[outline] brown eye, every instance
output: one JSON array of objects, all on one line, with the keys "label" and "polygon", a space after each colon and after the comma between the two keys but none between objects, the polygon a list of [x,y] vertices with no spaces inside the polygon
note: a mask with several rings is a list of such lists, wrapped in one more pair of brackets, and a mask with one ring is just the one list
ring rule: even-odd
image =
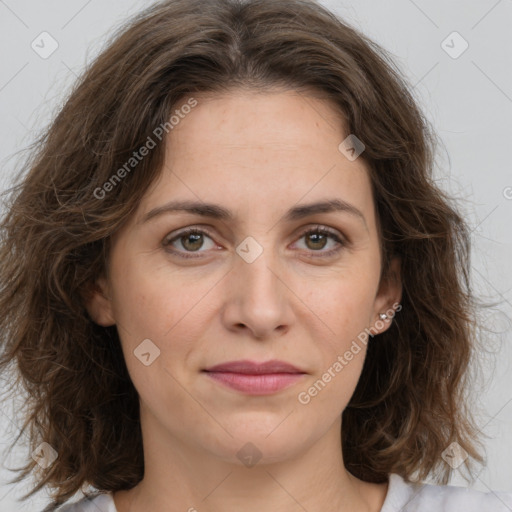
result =
[{"label": "brown eye", "polygon": [[328,236],[322,233],[315,232],[311,232],[306,235],[306,240],[307,240],[306,244],[310,249],[315,250],[323,249],[326,245],[328,241]]},{"label": "brown eye", "polygon": [[[209,234],[205,231],[194,228],[190,228],[172,237],[165,239],[162,245],[169,251],[183,257],[197,257],[187,255],[187,253],[198,253],[198,257],[209,249],[216,247],[216,245]],[[210,239],[210,247],[206,246],[205,248],[205,241]],[[205,250],[200,250],[204,248]]]},{"label": "brown eye", "polygon": [[182,245],[186,250],[195,251],[201,248],[204,242],[202,238],[203,235],[199,233],[190,233],[192,234],[187,234],[180,237],[179,239]]},{"label": "brown eye", "polygon": [[[305,239],[305,250],[309,251],[313,257],[325,257],[332,256],[339,252],[346,244],[342,237],[335,232],[323,226],[318,226],[302,233],[300,239]],[[328,245],[330,241],[332,242],[330,250],[324,250]]]},{"label": "brown eye", "polygon": [[[190,228],[165,239],[162,244],[166,249],[166,251],[183,258],[191,258],[200,257],[210,249],[219,248],[213,240],[213,236],[205,230],[196,228]],[[331,230],[323,226],[319,226],[303,232],[299,239],[305,239],[305,247],[299,248],[308,252],[314,257],[327,257],[332,256],[339,252],[346,244],[342,236]],[[333,247],[327,250],[323,250],[329,246],[330,241]],[[208,239],[210,244],[208,248]]]}]

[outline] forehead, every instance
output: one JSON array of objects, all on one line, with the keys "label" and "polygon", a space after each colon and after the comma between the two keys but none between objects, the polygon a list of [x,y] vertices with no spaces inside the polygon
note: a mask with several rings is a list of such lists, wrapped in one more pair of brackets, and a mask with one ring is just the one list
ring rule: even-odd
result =
[{"label": "forehead", "polygon": [[[264,209],[272,213],[289,203],[309,202],[335,196],[372,212],[371,188],[366,165],[361,157],[351,162],[338,148],[347,135],[342,115],[330,101],[294,91],[255,92],[249,91],[235,91],[229,94],[194,94],[197,105],[181,115],[167,136],[165,164],[159,177],[147,193],[141,205],[145,211],[166,201],[177,198],[219,203],[245,214],[255,213],[253,208]],[[183,101],[173,111],[179,111]]]},{"label": "forehead", "polygon": [[[181,144],[184,136],[190,144],[220,145],[227,149],[231,146],[283,150],[315,148],[320,141],[330,142],[326,138],[329,134],[337,140],[345,130],[343,116],[332,101],[315,97],[293,90],[275,90],[263,92],[248,90],[234,90],[228,93],[219,94],[205,93],[196,95],[197,106],[176,125],[168,135],[168,145]],[[201,132],[208,131],[208,140],[203,140],[202,134],[196,131],[197,126],[202,128]]]}]

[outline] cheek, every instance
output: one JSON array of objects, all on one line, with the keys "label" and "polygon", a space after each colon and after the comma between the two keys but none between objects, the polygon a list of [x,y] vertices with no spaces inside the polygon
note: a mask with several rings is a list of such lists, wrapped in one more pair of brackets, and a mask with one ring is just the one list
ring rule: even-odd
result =
[{"label": "cheek", "polygon": [[366,354],[368,337],[364,330],[369,326],[368,321],[373,303],[374,289],[362,280],[341,279],[324,289],[323,293],[316,291],[310,291],[308,304],[321,321],[316,324],[322,330],[323,336],[311,334],[318,349],[319,362],[318,369],[306,385],[299,390],[298,403],[310,411],[315,411],[313,416],[329,414],[333,421],[344,409],[349,402],[360,378]]},{"label": "cheek", "polygon": [[153,337],[157,340],[171,328],[183,314],[183,310],[186,306],[184,298],[190,295],[182,293],[183,287],[178,277],[166,276],[163,268],[152,266],[145,262],[151,258],[134,254],[132,258],[123,255],[120,249],[113,256],[112,274],[113,290],[113,312],[118,325],[130,339],[130,343]]},{"label": "cheek", "polygon": [[373,309],[377,284],[376,285],[377,276],[373,280],[372,271],[367,269],[359,271],[355,270],[343,269],[336,275],[330,278],[319,281],[304,280],[297,284],[297,294],[303,301],[309,309],[324,325],[328,334],[334,339],[333,343],[341,350],[348,342],[350,346],[350,338],[355,337],[369,325]]},{"label": "cheek", "polygon": [[176,367],[180,368],[184,365],[176,365],[176,360],[185,363],[201,335],[201,330],[204,323],[204,304],[200,300],[207,295],[210,286],[192,281],[187,283],[177,274],[170,274],[155,268],[122,262],[117,268],[124,269],[116,275],[112,275],[115,292],[113,299],[114,314],[127,366],[134,383],[137,388],[151,385],[154,390],[159,378],[166,380],[170,378],[166,371],[176,372]]},{"label": "cheek", "polygon": [[308,408],[310,413],[315,410],[314,418],[320,415],[330,414],[332,420],[341,414],[350,400],[357,385],[361,374],[366,352],[366,347],[362,345],[358,348],[359,352],[354,355],[351,350],[351,360],[346,359],[343,353],[331,360],[326,365],[323,370],[300,389],[297,398],[299,405]]},{"label": "cheek", "polygon": [[364,330],[368,327],[368,318],[371,307],[371,293],[362,293],[362,288],[346,288],[340,287],[325,315],[326,320],[334,333],[331,338],[331,342],[326,348],[323,359],[322,380],[330,383],[334,393],[345,392],[355,387],[363,366],[367,344],[367,337]]}]

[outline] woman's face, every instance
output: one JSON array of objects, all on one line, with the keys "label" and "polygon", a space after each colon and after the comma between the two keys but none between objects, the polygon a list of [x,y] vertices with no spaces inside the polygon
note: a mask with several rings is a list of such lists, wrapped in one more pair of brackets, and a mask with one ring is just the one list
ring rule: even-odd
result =
[{"label": "woman's face", "polygon": [[[133,217],[113,239],[108,280],[99,279],[105,297],[97,292],[88,309],[99,325],[117,325],[128,370],[140,397],[143,429],[226,460],[241,463],[239,450],[250,441],[267,462],[289,458],[322,438],[328,431],[339,427],[340,417],[356,387],[366,354],[365,329],[381,332],[390,325],[379,320],[379,313],[388,312],[400,298],[399,282],[379,282],[381,264],[375,212],[368,173],[362,158],[350,160],[338,148],[346,137],[341,118],[329,103],[293,92],[256,93],[236,91],[226,96],[194,96],[198,103],[168,134],[166,160],[159,180],[151,186]],[[245,360],[260,363],[275,359],[292,365],[301,372],[285,375],[278,369],[267,369],[267,377],[236,373],[249,370],[205,372],[217,364]],[[198,205],[194,211],[166,209],[166,205],[177,202]],[[329,202],[341,208],[312,207]],[[184,229],[193,228],[200,233],[184,235]],[[330,233],[314,232],[320,227]]]}]

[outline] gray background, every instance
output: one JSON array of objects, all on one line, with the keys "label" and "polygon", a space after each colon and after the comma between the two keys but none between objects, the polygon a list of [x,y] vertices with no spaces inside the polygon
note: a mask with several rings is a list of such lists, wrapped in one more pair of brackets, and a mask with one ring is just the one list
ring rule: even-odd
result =
[{"label": "gray background", "polygon": [[[461,206],[472,227],[473,255],[472,274],[475,288],[487,300],[499,300],[501,305],[482,314],[487,326],[495,332],[486,341],[489,353],[482,362],[486,374],[474,376],[474,405],[481,430],[490,438],[484,439],[488,466],[480,468],[474,487],[480,490],[512,490],[512,352],[511,348],[512,286],[511,256],[512,176],[509,153],[512,131],[512,0],[451,1],[439,0],[397,0],[329,1],[324,3],[388,50],[409,80],[428,118],[432,121],[444,144],[440,149],[436,173],[442,187],[461,198]],[[138,0],[46,0],[0,0],[0,37],[1,45],[0,88],[0,191],[8,187],[19,157],[18,152],[29,144],[56,112],[78,73],[99,51],[106,35],[128,16],[151,3]],[[0,474],[0,511],[40,511],[46,502],[44,492],[22,505],[14,500],[26,490],[26,485],[9,486],[5,483],[12,475],[4,467],[16,465],[22,451],[16,450],[11,455],[2,454]],[[0,414],[0,449],[7,447],[18,430],[9,406],[5,405]],[[30,45],[44,30],[58,42],[58,49],[46,59],[41,58]],[[470,45],[465,52],[453,59],[445,50],[458,53],[464,44],[455,31]],[[467,485],[459,474],[450,484]]]}]

